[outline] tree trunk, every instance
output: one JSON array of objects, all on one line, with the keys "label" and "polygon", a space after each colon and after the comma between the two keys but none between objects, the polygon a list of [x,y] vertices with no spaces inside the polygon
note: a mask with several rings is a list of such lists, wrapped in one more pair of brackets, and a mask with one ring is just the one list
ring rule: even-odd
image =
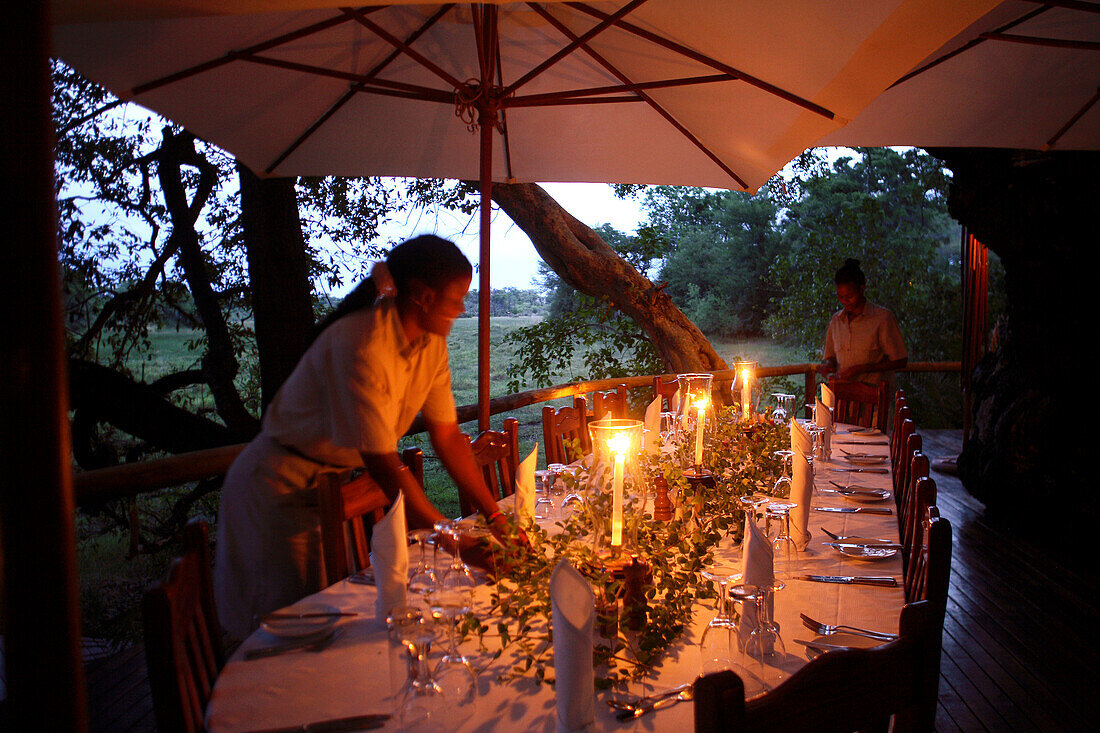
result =
[{"label": "tree trunk", "polygon": [[262,405],[265,409],[281,385],[291,373],[309,344],[313,323],[312,293],[309,269],[296,196],[294,178],[261,179],[244,166],[238,163],[241,195],[241,217],[248,262],[260,373]]},{"label": "tree trunk", "polygon": [[714,371],[728,368],[704,335],[676,306],[660,285],[655,285],[624,260],[591,229],[570,215],[536,184],[493,184],[492,198],[530,238],[539,254],[564,281],[577,290],[595,297],[607,297],[616,308],[630,317],[645,331],[657,349],[668,372]]},{"label": "tree trunk", "polygon": [[[207,349],[202,361],[203,369],[220,415],[237,440],[248,440],[259,431],[259,423],[246,409],[233,381],[239,369],[225,319],[211,285],[206,263],[194,225],[216,182],[216,172],[211,164],[195,152],[193,135],[186,133],[174,135],[165,127],[164,140],[158,158],[158,176],[173,227],[171,238],[179,251],[179,259],[206,333]],[[200,174],[199,183],[190,203],[183,183],[181,169],[184,165],[197,167]]]},{"label": "tree trunk", "polygon": [[1088,527],[1100,516],[1100,502],[1088,482],[1091,454],[1084,417],[1089,412],[1088,383],[1092,365],[1088,342],[1095,326],[1094,269],[1087,265],[1088,252],[1095,249],[1095,211],[1100,195],[1096,172],[1100,163],[1100,154],[1093,152],[1040,153],[1031,151],[968,149],[930,150],[954,171],[949,200],[950,213],[1003,260],[1008,308],[1004,322],[997,327],[995,343],[975,371],[973,382],[973,421],[958,466],[964,485],[992,511],[1021,519],[1030,531],[1048,528],[1064,538],[1089,535],[1064,526],[1062,522],[1033,521],[1040,497],[1071,496],[1077,526]]}]

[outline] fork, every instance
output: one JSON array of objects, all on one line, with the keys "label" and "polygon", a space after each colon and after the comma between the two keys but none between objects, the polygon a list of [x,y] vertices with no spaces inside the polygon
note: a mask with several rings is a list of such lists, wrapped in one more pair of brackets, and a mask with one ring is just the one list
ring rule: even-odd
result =
[{"label": "fork", "polygon": [[882,641],[891,641],[899,637],[895,634],[873,631],[845,625],[827,625],[814,620],[804,614],[800,614],[803,624],[809,629],[821,635],[829,635],[839,632],[845,632],[855,634]]},{"label": "fork", "polygon": [[842,541],[850,539],[863,539],[859,536],[839,536],[835,534],[824,528],[821,528],[823,532],[830,537],[835,541]]}]

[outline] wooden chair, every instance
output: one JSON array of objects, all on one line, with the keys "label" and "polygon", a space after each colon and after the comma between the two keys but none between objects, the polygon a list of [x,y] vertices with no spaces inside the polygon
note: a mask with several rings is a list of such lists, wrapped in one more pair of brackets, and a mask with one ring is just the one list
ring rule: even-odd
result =
[{"label": "wooden chair", "polygon": [[911,602],[926,602],[930,604],[933,616],[932,636],[926,641],[925,658],[920,681],[917,730],[933,730],[938,700],[939,672],[942,642],[942,632],[949,590],[952,547],[951,525],[947,519],[939,516],[937,506],[930,506],[926,511],[923,527],[923,545],[919,554],[914,557]]},{"label": "wooden chair", "polygon": [[[929,477],[930,473],[930,462],[928,456],[919,450],[912,453],[903,489],[903,496],[898,508],[899,534],[903,543],[912,540],[912,530],[911,525],[914,520],[913,514],[918,510],[914,509],[918,503],[916,494],[917,487],[921,479]],[[934,500],[927,505],[935,504]],[[923,517],[922,513],[917,517]]]},{"label": "wooden chair", "polygon": [[668,380],[660,376],[653,377],[653,399],[661,398],[661,411],[672,411],[672,400],[678,391],[679,383],[675,376]]},{"label": "wooden chair", "polygon": [[819,731],[887,730],[894,715],[894,730],[922,730],[921,694],[930,657],[925,647],[936,636],[934,611],[928,603],[908,604],[901,613],[900,639],[875,648],[833,651],[820,655],[770,692],[746,702],[742,680],[729,670],[697,678],[694,685],[694,729],[696,733],[731,733],[743,731]]},{"label": "wooden chair", "polygon": [[366,472],[353,479],[351,470],[339,471],[323,471],[317,475],[318,506],[320,521],[322,548],[327,584],[331,585],[370,565],[369,557],[371,529],[374,523],[381,520],[390,501],[380,487]]},{"label": "wooden chair", "polygon": [[424,481],[423,452],[419,447],[411,446],[406,448],[401,452],[400,457],[405,466],[409,469],[416,481],[423,487]]},{"label": "wooden chair", "polygon": [[911,417],[911,409],[904,405],[898,412],[893,423],[893,427],[890,438],[890,454],[891,466],[896,472],[908,437],[915,432],[915,424]]},{"label": "wooden chair", "polygon": [[551,406],[543,406],[542,417],[544,440],[543,444],[547,463],[559,463],[568,464],[576,458],[566,447],[564,441],[579,441],[580,450],[584,453],[590,452],[590,437],[588,433],[586,402],[584,396],[575,396],[573,406],[566,406],[556,410]]},{"label": "wooden chair", "polygon": [[909,477],[912,466],[912,461],[914,454],[922,453],[923,439],[918,433],[912,433],[907,439],[901,458],[892,475],[895,502],[900,518],[902,509],[906,504],[908,499],[907,494],[910,486]]},{"label": "wooden chair", "polygon": [[221,628],[217,619],[212,588],[208,530],[205,522],[193,518],[184,529],[184,554],[173,561],[166,578],[146,591],[142,600],[145,652],[158,730],[164,732],[191,732],[204,730],[204,715],[215,681],[225,662]]},{"label": "wooden chair", "polygon": [[876,428],[885,433],[889,416],[887,386],[886,382],[880,382],[876,385],[870,385],[857,382],[830,380],[828,384],[835,396],[835,404],[833,409],[835,421]]},{"label": "wooden chair", "polygon": [[592,396],[592,408],[588,416],[588,420],[597,420],[607,418],[625,419],[628,415],[627,389],[625,384],[619,384],[615,389],[602,392],[594,392]]},{"label": "wooden chair", "polygon": [[909,515],[905,521],[905,530],[902,535],[902,549],[904,584],[906,599],[915,600],[920,591],[918,577],[921,555],[925,552],[927,538],[925,525],[927,521],[929,509],[934,509],[937,517],[939,512],[936,508],[937,488],[935,480],[927,475],[916,482],[914,497]]},{"label": "wooden chair", "polygon": [[[502,431],[485,430],[470,442],[476,463],[482,470],[486,483],[495,499],[499,500],[514,493],[517,469],[519,464],[518,445],[518,419],[508,417],[504,422]],[[476,510],[465,495],[460,493],[460,507],[463,516],[468,516]]]}]

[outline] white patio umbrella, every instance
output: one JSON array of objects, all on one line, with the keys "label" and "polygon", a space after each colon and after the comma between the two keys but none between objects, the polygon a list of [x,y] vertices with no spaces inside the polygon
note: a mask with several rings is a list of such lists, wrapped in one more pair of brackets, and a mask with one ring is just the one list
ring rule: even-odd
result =
[{"label": "white patio umbrella", "polygon": [[820,139],[819,145],[958,147],[988,147],[1055,150],[1100,150],[1100,2],[1041,3],[1019,0],[1003,2],[915,66],[846,125]]},{"label": "white patio umbrella", "polygon": [[479,425],[489,426],[489,188],[492,182],[578,181],[684,184],[753,191],[785,163],[856,115],[891,83],[997,4],[994,0],[854,0],[840,4],[806,0],[659,0],[335,7],[323,0],[188,0],[62,0],[55,5],[54,53],[85,75],[119,95],[166,116],[266,175],[392,175],[480,180],[482,191],[479,330]]}]

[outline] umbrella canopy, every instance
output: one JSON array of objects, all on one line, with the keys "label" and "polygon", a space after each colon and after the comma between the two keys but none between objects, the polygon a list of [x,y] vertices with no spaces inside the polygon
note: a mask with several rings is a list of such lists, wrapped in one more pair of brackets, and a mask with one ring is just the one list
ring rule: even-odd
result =
[{"label": "umbrella canopy", "polygon": [[1046,5],[1023,1],[1010,1],[999,5],[909,71],[851,121],[848,125],[825,136],[817,144],[870,146],[909,145],[928,147],[994,147],[1028,149],[1100,150],[1100,3],[1069,2]]},{"label": "umbrella canopy", "polygon": [[[480,288],[487,301],[489,182],[579,181],[684,184],[754,191],[790,159],[855,116],[893,81],[995,6],[995,0],[854,0],[841,4],[807,0],[761,3],[755,0],[639,0],[586,3],[404,5],[325,8],[323,0],[216,2],[123,2],[63,0],[55,9],[54,52],[67,63],[120,96],[156,111],[228,151],[258,173],[273,175],[383,175],[477,179],[482,185]],[[479,421],[488,425],[488,306],[479,311]],[[291,8],[255,13],[258,6]]]}]

